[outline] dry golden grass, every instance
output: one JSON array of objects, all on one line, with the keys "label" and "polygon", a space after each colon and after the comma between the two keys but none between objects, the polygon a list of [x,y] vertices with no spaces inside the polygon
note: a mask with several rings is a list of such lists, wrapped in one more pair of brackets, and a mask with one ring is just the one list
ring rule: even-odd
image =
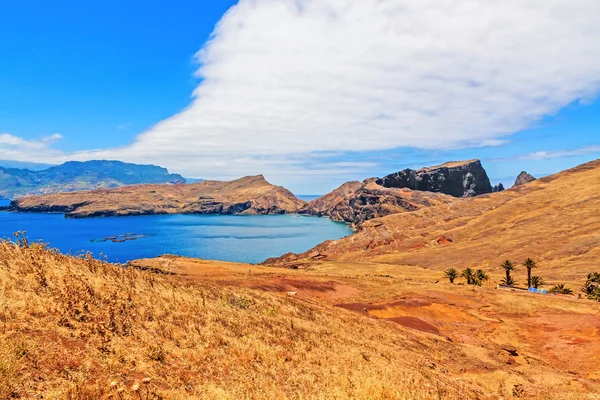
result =
[{"label": "dry golden grass", "polygon": [[0,242],[0,398],[131,399],[342,399],[350,398],[427,399],[487,398],[482,389],[465,382],[456,381],[431,365],[442,365],[436,354],[457,352],[457,359],[464,359],[452,344],[438,338],[409,331],[387,322],[358,317],[353,313],[309,300],[239,288],[227,288],[210,281],[203,282],[113,265],[84,256],[78,258],[62,255],[39,244]]}]

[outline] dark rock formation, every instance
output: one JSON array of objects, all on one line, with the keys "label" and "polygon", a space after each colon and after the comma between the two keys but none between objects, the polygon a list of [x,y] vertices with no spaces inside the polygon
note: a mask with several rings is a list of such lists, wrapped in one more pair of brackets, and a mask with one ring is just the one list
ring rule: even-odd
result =
[{"label": "dark rock formation", "polygon": [[470,160],[459,162],[451,162],[439,166],[424,168],[418,170],[406,169],[377,180],[377,184],[381,185],[388,188],[408,188],[414,190],[443,193],[456,197],[471,197],[492,192],[492,187],[486,172],[479,160]]},{"label": "dark rock formation", "polygon": [[514,186],[518,186],[526,184],[535,180],[537,179],[523,170],[518,176],[515,181]]},{"label": "dark rock formation", "polygon": [[500,184],[494,186],[492,189],[492,193],[494,193],[501,192],[505,190],[505,188],[502,183],[498,183]]},{"label": "dark rock formation", "polygon": [[455,199],[443,194],[415,191],[408,189],[386,188],[375,183],[375,178],[366,179],[363,183],[357,182],[347,182],[339,188],[320,198],[313,200],[300,210],[301,214],[320,216],[325,216],[337,221],[343,221],[358,226],[367,220],[391,214],[412,211],[425,207],[451,202]]}]

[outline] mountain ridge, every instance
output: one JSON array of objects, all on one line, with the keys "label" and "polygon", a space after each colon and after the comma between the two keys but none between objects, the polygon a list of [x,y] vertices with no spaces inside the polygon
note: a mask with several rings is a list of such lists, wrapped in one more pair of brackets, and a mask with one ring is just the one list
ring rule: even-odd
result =
[{"label": "mountain ridge", "polygon": [[93,160],[84,162],[70,161],[57,166],[53,166],[43,170],[36,170],[0,167],[0,198],[14,198],[27,195],[38,195],[62,192],[71,192],[104,188],[111,188],[137,184],[178,183],[185,183],[186,179],[178,174],[172,174],[165,168],[149,164],[145,165],[126,163],[121,161],[103,160]]}]

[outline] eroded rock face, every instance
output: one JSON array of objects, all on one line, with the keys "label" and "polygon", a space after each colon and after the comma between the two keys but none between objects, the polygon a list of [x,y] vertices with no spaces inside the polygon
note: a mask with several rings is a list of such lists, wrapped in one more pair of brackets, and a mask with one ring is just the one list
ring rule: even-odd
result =
[{"label": "eroded rock face", "polygon": [[492,186],[485,170],[479,160],[468,160],[470,161],[451,162],[438,166],[423,168],[418,170],[406,169],[386,176],[377,180],[376,183],[387,188],[406,188],[415,190],[442,193],[456,197],[471,197],[492,192]]},{"label": "eroded rock face", "polygon": [[391,214],[414,211],[424,207],[452,202],[454,198],[443,194],[415,191],[403,188],[387,188],[377,184],[374,177],[361,182],[349,182],[321,198],[313,200],[300,210],[301,214],[320,216],[325,216],[337,221],[343,221],[358,226],[365,221]]},{"label": "eroded rock face", "polygon": [[535,180],[537,179],[523,170],[518,176],[515,181],[514,186],[518,186],[526,184]]}]

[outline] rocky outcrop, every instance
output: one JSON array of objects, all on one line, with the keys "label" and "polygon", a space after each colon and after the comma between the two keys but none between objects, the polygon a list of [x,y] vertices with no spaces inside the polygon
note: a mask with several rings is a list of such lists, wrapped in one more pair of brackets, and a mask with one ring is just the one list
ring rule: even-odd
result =
[{"label": "rocky outcrop", "polygon": [[500,184],[494,186],[492,189],[492,193],[496,193],[501,192],[505,190],[505,188],[502,183],[498,183]]},{"label": "rocky outcrop", "polygon": [[492,192],[492,186],[485,170],[479,160],[468,160],[470,161],[451,162],[438,166],[424,168],[417,170],[408,169],[388,175],[377,180],[376,183],[387,188],[406,188],[415,190],[442,193],[456,197],[471,197]]},{"label": "rocky outcrop", "polygon": [[349,182],[328,194],[312,201],[300,210],[300,213],[330,218],[337,221],[343,221],[358,226],[365,221],[391,214],[414,211],[424,207],[452,202],[454,198],[450,196],[436,193],[415,191],[409,189],[387,188],[376,183],[374,178],[361,182]]},{"label": "rocky outcrop", "polygon": [[514,186],[520,186],[536,180],[536,178],[524,171],[522,171],[517,177]]},{"label": "rocky outcrop", "polygon": [[43,212],[64,213],[67,217],[76,218],[107,216],[143,215],[160,214],[281,214],[298,212],[306,203],[298,199],[285,188],[272,185],[261,175],[242,178],[231,182],[215,181],[206,181],[194,184],[156,185],[141,185],[74,193],[64,193],[39,196],[24,197],[13,201],[9,206],[9,211],[26,212]]}]

